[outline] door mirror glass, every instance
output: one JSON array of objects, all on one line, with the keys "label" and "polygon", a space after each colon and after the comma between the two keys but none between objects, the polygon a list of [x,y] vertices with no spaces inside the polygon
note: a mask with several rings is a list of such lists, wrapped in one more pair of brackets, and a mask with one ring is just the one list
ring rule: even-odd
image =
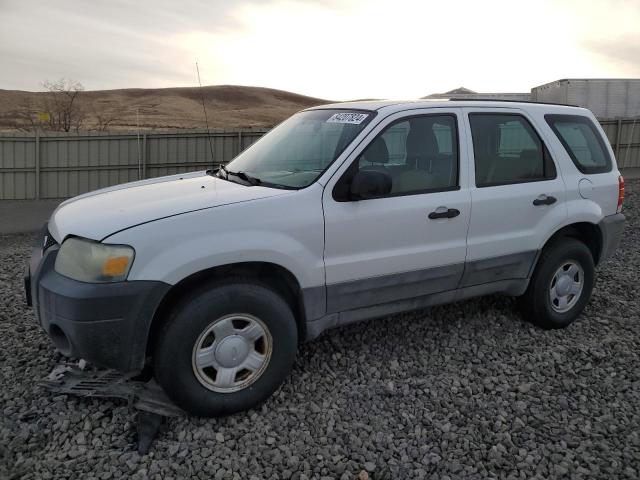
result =
[{"label": "door mirror glass", "polygon": [[391,177],[387,172],[370,170],[360,170],[355,174],[350,187],[350,196],[352,200],[359,200],[375,198],[385,196],[391,192],[392,186],[392,181]]}]

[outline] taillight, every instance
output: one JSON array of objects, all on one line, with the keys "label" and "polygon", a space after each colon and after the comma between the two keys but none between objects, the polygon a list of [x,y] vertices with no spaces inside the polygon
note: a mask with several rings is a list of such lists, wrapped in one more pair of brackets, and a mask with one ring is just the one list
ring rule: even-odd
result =
[{"label": "taillight", "polygon": [[625,192],[625,183],[624,179],[622,175],[620,175],[618,181],[619,185],[618,196],[617,209],[617,213],[620,213],[622,210]]}]

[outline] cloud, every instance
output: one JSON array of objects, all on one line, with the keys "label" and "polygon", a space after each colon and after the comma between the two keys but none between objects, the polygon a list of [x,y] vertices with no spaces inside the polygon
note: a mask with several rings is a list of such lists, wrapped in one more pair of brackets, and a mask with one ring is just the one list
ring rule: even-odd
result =
[{"label": "cloud", "polygon": [[179,2],[166,0],[129,2],[122,0],[114,0],[107,2],[89,2],[81,0],[62,0],[54,2],[36,2],[29,0],[10,0],[0,3],[0,55],[3,71],[0,87],[37,89],[44,79],[64,76],[78,79],[89,88],[106,88],[118,86],[159,86],[185,82],[188,78],[193,79],[193,59],[184,58],[184,52],[180,45],[172,44],[170,39],[181,32],[192,30],[205,30],[211,32],[231,31],[239,27],[232,12],[241,5],[255,3],[251,0],[241,2],[188,0]]},{"label": "cloud", "polygon": [[194,62],[198,60],[204,85],[228,83],[274,87],[330,99],[373,97],[415,97],[464,85],[478,91],[527,91],[533,86],[566,77],[632,76],[640,74],[640,0],[529,0],[525,1],[501,0],[461,0],[455,4],[428,0],[166,0],[109,1],[63,0],[40,2],[33,0],[0,0],[0,88],[39,90],[42,80],[69,77],[82,82],[87,89],[184,86],[197,84]]},{"label": "cloud", "polygon": [[592,53],[600,57],[599,61],[607,66],[610,71],[616,72],[616,74],[633,77],[640,77],[640,38],[636,35],[628,35],[618,38],[605,41],[585,41],[584,46]]},{"label": "cloud", "polygon": [[557,5],[558,13],[566,19],[567,28],[579,50],[583,51],[592,60],[592,69],[601,77],[630,76],[640,76],[640,0],[591,0],[587,3],[582,0],[560,0]]},{"label": "cloud", "polygon": [[[210,38],[214,35],[243,35],[244,22],[238,12],[251,11],[271,2],[263,0],[139,0],[134,2],[123,0],[112,0],[105,2],[78,0],[60,0],[45,2],[30,0],[1,0],[0,5],[0,57],[2,64],[1,88],[39,90],[42,80],[69,77],[79,80],[89,89],[128,87],[151,87],[193,85],[196,81],[194,62],[199,59],[194,55],[207,52],[204,48],[193,48],[193,41]],[[347,2],[336,0],[312,0],[303,3],[340,10]],[[211,81],[223,78],[225,73],[208,69]],[[182,41],[191,38],[191,43]]]}]

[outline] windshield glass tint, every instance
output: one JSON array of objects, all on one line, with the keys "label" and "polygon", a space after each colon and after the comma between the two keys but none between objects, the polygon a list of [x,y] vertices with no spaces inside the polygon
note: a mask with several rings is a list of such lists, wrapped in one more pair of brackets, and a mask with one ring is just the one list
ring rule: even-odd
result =
[{"label": "windshield glass tint", "polygon": [[230,172],[243,172],[262,181],[267,186],[271,185],[295,188],[302,188],[311,184],[340,154],[353,139],[359,134],[374,115],[372,111],[354,111],[333,109],[307,111],[296,114],[275,128],[229,163],[226,167]]}]

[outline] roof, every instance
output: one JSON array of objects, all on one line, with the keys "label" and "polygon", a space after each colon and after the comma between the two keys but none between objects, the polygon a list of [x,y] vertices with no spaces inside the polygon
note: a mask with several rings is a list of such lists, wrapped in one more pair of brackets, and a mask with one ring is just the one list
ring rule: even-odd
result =
[{"label": "roof", "polygon": [[574,109],[579,107],[567,105],[562,105],[539,102],[532,102],[488,99],[490,100],[476,99],[440,100],[418,99],[420,100],[385,100],[367,101],[345,102],[321,105],[307,109],[309,110],[324,109],[338,109],[361,110],[379,111],[384,109],[386,113],[422,108],[443,108],[466,107],[517,108],[522,108],[527,109],[533,106],[561,107]]}]

